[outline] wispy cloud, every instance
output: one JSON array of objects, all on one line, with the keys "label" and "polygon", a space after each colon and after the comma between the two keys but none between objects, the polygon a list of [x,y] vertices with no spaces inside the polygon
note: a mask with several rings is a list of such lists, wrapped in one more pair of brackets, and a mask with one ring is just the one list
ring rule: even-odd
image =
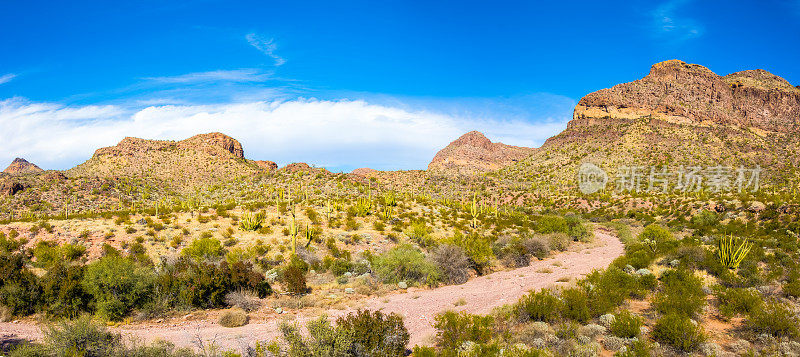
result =
[{"label": "wispy cloud", "polygon": [[279,66],[285,63],[285,59],[275,54],[277,47],[273,38],[268,38],[270,39],[263,38],[255,33],[248,33],[245,37],[249,44],[274,60],[274,65]]},{"label": "wispy cloud", "polygon": [[143,79],[161,83],[178,84],[187,84],[217,82],[232,82],[241,83],[264,82],[270,79],[271,75],[258,69],[249,69],[224,70],[220,70],[203,72],[196,72],[174,76],[156,77],[148,77]]},{"label": "wispy cloud", "polygon": [[436,152],[467,131],[480,130],[492,139],[518,145],[537,145],[564,128],[569,116],[545,123],[440,113],[424,109],[400,108],[396,106],[372,104],[361,100],[326,100],[304,99],[204,105],[155,105],[131,110],[118,106],[65,106],[60,104],[32,102],[20,98],[0,102],[0,141],[7,150],[0,151],[0,163],[22,156],[45,168],[68,168],[89,158],[97,148],[115,144],[126,136],[160,139],[183,139],[199,133],[221,131],[242,141],[247,158],[272,160],[283,164],[300,161],[326,166],[335,171],[367,166],[379,169],[424,169]]},{"label": "wispy cloud", "polygon": [[8,73],[10,74],[7,74],[0,76],[0,84],[8,83],[9,82],[15,78],[17,77],[17,75],[12,73]]},{"label": "wispy cloud", "polygon": [[679,43],[701,36],[704,31],[704,27],[693,19],[678,14],[679,9],[692,0],[671,0],[661,4],[651,12],[653,28],[655,36],[672,42]]}]

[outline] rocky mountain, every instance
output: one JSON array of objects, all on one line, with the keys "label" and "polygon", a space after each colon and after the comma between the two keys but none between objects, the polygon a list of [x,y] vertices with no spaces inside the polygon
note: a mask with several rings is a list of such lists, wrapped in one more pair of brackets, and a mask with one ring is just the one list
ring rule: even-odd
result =
[{"label": "rocky mountain", "polygon": [[68,176],[88,177],[125,177],[150,178],[162,181],[174,188],[182,188],[213,183],[242,176],[251,175],[260,171],[259,166],[244,159],[244,152],[240,143],[236,140],[221,133],[200,134],[181,141],[153,140],[128,137],[115,146],[98,149],[91,159],[66,172]]},{"label": "rocky mountain", "polygon": [[428,166],[429,173],[436,175],[468,175],[479,174],[497,170],[522,160],[529,156],[535,150],[531,148],[512,146],[500,143],[495,143],[491,141],[478,131],[472,131],[463,135],[438,152]]},{"label": "rocky mountain", "polygon": [[30,174],[40,173],[44,171],[36,165],[22,158],[15,158],[12,162],[3,172],[11,175]]},{"label": "rocky mountain", "polygon": [[760,165],[764,170],[763,177],[777,181],[796,175],[795,168],[800,158],[800,90],[781,78],[763,70],[751,70],[720,76],[702,66],[673,60],[655,64],[644,78],[591,93],[580,100],[566,129],[561,133],[549,139],[526,160],[504,170],[501,176],[533,182],[546,190],[574,187],[576,167],[590,161],[613,175],[620,166],[654,165],[751,166]]}]

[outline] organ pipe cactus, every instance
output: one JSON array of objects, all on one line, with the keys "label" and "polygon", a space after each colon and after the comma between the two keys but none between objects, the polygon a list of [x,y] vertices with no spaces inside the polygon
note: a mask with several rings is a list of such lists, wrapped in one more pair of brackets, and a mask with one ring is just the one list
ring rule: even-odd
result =
[{"label": "organ pipe cactus", "polygon": [[719,247],[718,255],[721,263],[729,269],[737,269],[742,261],[753,247],[753,244],[747,241],[746,239],[736,247],[736,240],[732,235],[727,237],[722,237],[719,241]]}]

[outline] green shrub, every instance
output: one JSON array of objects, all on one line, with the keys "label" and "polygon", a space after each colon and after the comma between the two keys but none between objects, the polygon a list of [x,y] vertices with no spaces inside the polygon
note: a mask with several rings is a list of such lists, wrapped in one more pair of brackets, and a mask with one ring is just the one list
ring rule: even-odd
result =
[{"label": "green shrub", "polygon": [[800,331],[798,327],[798,320],[792,311],[782,304],[777,302],[770,302],[762,307],[752,310],[749,314],[745,324],[749,328],[759,333],[769,334],[776,337],[784,337],[795,338],[800,336]]},{"label": "green shrub", "polygon": [[215,260],[225,255],[225,250],[221,243],[218,239],[209,237],[203,237],[194,240],[180,252],[185,256],[191,257],[198,260]]},{"label": "green shrub", "polygon": [[77,317],[82,312],[87,311],[91,296],[85,292],[82,282],[84,273],[84,267],[76,265],[67,265],[63,263],[59,263],[55,265],[41,278],[40,283],[42,291],[43,309],[49,316],[73,318]]},{"label": "green shrub", "polygon": [[490,316],[485,316],[473,315],[462,312],[458,313],[451,311],[447,311],[436,316],[434,326],[437,330],[436,341],[437,347],[445,351],[456,351],[465,341],[471,341],[477,343],[486,343],[491,339],[492,335],[493,318]]},{"label": "green shrub", "polygon": [[339,335],[352,336],[353,344],[351,348],[352,355],[363,356],[403,356],[410,337],[404,325],[402,317],[394,313],[386,314],[379,311],[360,310],[355,313],[351,313],[344,317],[337,318],[336,329]]},{"label": "green shrub", "polygon": [[567,233],[568,229],[567,221],[563,217],[551,215],[540,216],[536,221],[535,228],[536,232],[545,234],[552,233]]},{"label": "green shrub", "polygon": [[518,315],[524,320],[528,320],[550,322],[554,322],[559,318],[560,300],[549,289],[541,289],[539,292],[533,291],[521,298],[517,304]]},{"label": "green shrub", "polygon": [[643,319],[640,317],[626,310],[624,310],[615,315],[615,319],[610,326],[610,332],[617,337],[626,338],[632,338],[638,336],[640,332],[640,328],[643,324]]},{"label": "green shrub", "polygon": [[666,314],[673,313],[684,314],[690,317],[694,317],[700,313],[705,305],[706,301],[702,283],[700,279],[694,275],[692,271],[684,269],[666,271],[661,278],[661,289],[654,298],[653,304],[659,312]]},{"label": "green shrub", "polygon": [[105,327],[92,322],[88,316],[84,316],[74,321],[64,321],[56,325],[51,325],[43,330],[45,351],[46,350],[50,356],[87,356],[96,356],[96,357],[117,355],[124,348],[119,334],[108,331]]},{"label": "green shrub", "polygon": [[465,254],[469,257],[470,261],[477,272],[481,274],[484,268],[494,257],[491,247],[491,243],[488,237],[472,233],[468,235],[464,235],[460,231],[456,231],[453,237],[449,239],[447,243],[460,247],[464,250]]},{"label": "green shrub", "polygon": [[359,356],[382,357],[405,356],[405,347],[409,340],[409,335],[403,324],[401,316],[394,314],[387,315],[380,312],[359,311],[337,319],[336,326],[332,326],[326,316],[321,316],[317,319],[309,321],[306,325],[308,332],[307,337],[303,336],[297,325],[291,325],[285,322],[279,324],[284,343],[280,346],[275,346],[272,353],[276,355],[301,356]]},{"label": "green shrub", "polygon": [[116,321],[121,319],[134,307],[148,299],[152,291],[153,277],[150,272],[135,265],[131,260],[117,256],[107,256],[87,265],[82,284],[84,289],[94,297],[98,315],[109,320]]},{"label": "green shrub", "polygon": [[580,322],[587,322],[591,317],[588,295],[584,289],[578,287],[574,288],[566,289],[561,292],[561,302],[562,300],[561,313],[562,317]]},{"label": "green shrub", "polygon": [[615,353],[614,357],[650,357],[652,348],[647,340],[639,339],[631,343],[626,350]]},{"label": "green shrub", "polygon": [[411,224],[404,232],[409,238],[412,241],[418,245],[423,248],[427,248],[436,246],[437,242],[430,236],[431,229],[426,226],[425,222],[418,221]]},{"label": "green shrub", "polygon": [[25,265],[26,258],[20,253],[0,252],[0,304],[8,308],[13,315],[25,315],[33,313],[39,305],[41,293],[37,278]]},{"label": "green shrub", "polygon": [[663,252],[668,243],[674,241],[674,237],[669,230],[657,224],[650,224],[638,235],[637,239],[654,253]]},{"label": "green shrub", "polygon": [[173,264],[165,266],[159,274],[156,281],[158,291],[169,299],[171,304],[183,307],[191,307],[210,308],[223,306],[225,302],[225,297],[229,292],[242,289],[254,292],[261,298],[265,297],[271,293],[271,288],[263,275],[255,271],[251,263],[247,262],[238,262],[231,264],[225,261],[218,264],[204,263],[185,258],[181,258]]},{"label": "green shrub", "polygon": [[718,301],[720,314],[726,318],[731,318],[739,314],[745,315],[750,313],[759,308],[764,304],[761,296],[757,291],[743,288],[726,288],[719,286],[715,288],[715,295]]},{"label": "green shrub", "polygon": [[440,273],[437,267],[428,261],[422,253],[412,246],[406,244],[399,245],[384,253],[373,258],[372,265],[374,270],[381,279],[386,283],[398,283],[402,281],[409,283],[421,283],[429,285],[436,285],[440,278]]},{"label": "green shrub", "polygon": [[671,346],[683,352],[693,352],[699,345],[705,341],[705,334],[702,328],[699,324],[695,324],[688,316],[676,313],[670,313],[661,317],[656,323],[653,330],[653,337],[660,342]]},{"label": "green shrub", "polygon": [[247,324],[248,320],[248,315],[243,309],[239,308],[233,308],[223,311],[219,318],[218,322],[221,326],[230,328],[243,326]]}]

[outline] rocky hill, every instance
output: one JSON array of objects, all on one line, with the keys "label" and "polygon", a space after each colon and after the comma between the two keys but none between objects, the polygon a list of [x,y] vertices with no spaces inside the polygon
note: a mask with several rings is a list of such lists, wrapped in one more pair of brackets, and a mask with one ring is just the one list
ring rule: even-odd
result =
[{"label": "rocky hill", "polygon": [[436,175],[471,175],[484,173],[497,170],[522,160],[529,156],[535,150],[531,148],[512,146],[500,143],[493,143],[481,133],[477,131],[472,131],[463,135],[438,152],[428,166],[429,173]]},{"label": "rocky hill", "polygon": [[66,172],[68,176],[89,177],[128,177],[156,179],[176,188],[187,187],[216,183],[220,181],[258,173],[261,170],[258,165],[245,160],[241,144],[236,140],[219,132],[194,136],[181,141],[151,140],[128,137],[115,146],[98,149],[91,159]]},{"label": "rocky hill", "polygon": [[11,175],[30,174],[40,173],[44,171],[36,165],[22,158],[15,158],[12,162],[3,172]]},{"label": "rocky hill", "polygon": [[714,166],[718,165],[743,166],[761,165],[766,178],[778,181],[793,175],[800,156],[799,134],[800,122],[800,90],[781,78],[763,70],[751,70],[720,76],[702,66],[674,60],[654,64],[648,75],[641,79],[592,93],[579,100],[566,130],[548,140],[528,159],[501,172],[501,176],[527,181],[549,190],[575,186],[575,171],[582,162],[595,163],[613,176],[620,166],[664,165],[673,167],[683,165]]}]

